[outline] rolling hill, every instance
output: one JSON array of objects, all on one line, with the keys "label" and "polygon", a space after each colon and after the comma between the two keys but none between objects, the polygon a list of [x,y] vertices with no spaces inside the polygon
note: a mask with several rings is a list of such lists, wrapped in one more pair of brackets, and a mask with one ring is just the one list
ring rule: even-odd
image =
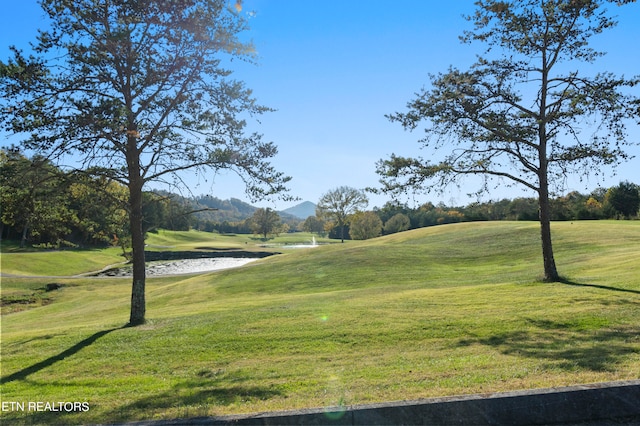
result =
[{"label": "rolling hill", "polygon": [[[565,282],[543,284],[538,224],[529,222],[480,222],[438,226],[395,234],[371,240],[324,245],[313,249],[287,251],[241,268],[214,273],[148,279],[148,324],[139,327],[122,328],[128,317],[130,282],[126,279],[56,279],[62,286],[44,306],[2,316],[2,401],[87,401],[92,409],[77,413],[5,412],[2,417],[12,424],[97,423],[192,417],[355,404],[621,380],[636,379],[640,365],[640,331],[637,320],[640,313],[640,221],[554,222],[556,261]],[[3,278],[3,293],[21,288],[40,288],[53,279]],[[220,238],[198,244],[221,245]],[[165,242],[171,245],[171,233],[165,233]]]}]

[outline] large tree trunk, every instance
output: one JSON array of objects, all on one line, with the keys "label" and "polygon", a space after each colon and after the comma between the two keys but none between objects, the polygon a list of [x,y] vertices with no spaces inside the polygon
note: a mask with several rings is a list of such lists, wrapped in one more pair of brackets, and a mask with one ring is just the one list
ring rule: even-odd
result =
[{"label": "large tree trunk", "polygon": [[21,236],[20,248],[25,248],[27,239],[29,226],[28,225],[28,221],[24,224]]},{"label": "large tree trunk", "polygon": [[553,251],[551,233],[551,216],[548,189],[548,184],[545,171],[544,177],[540,179],[539,200],[539,218],[541,230],[541,236],[544,270],[544,281],[549,282],[555,282],[560,280],[557,270],[554,258]]},{"label": "large tree trunk", "polygon": [[544,270],[544,281],[549,282],[554,282],[559,281],[559,276],[557,271],[553,254],[551,231],[551,216],[549,196],[548,167],[547,148],[548,136],[546,128],[547,115],[548,78],[548,63],[546,50],[542,51],[542,63],[543,65],[540,98],[540,110],[538,130],[539,147],[538,145],[539,167],[538,174],[539,216],[541,231],[541,236]]},{"label": "large tree trunk", "polygon": [[133,271],[130,318],[129,325],[133,326],[143,324],[145,320],[146,305],[145,298],[145,289],[146,273],[145,269],[144,236],[142,224],[142,193],[141,186],[136,185],[134,188],[131,184],[130,189],[130,225],[132,245],[132,253]]},{"label": "large tree trunk", "polygon": [[145,283],[146,279],[144,247],[145,248],[143,225],[142,202],[142,189],[144,181],[140,175],[139,158],[135,146],[135,141],[130,140],[128,156],[129,180],[129,217],[132,246],[132,253],[133,271],[130,318],[129,325],[134,326],[145,323],[146,304],[145,299]]}]

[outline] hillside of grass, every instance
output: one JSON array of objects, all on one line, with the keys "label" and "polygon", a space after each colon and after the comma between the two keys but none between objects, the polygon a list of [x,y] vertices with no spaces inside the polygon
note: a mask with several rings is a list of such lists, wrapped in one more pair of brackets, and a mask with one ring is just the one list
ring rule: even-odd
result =
[{"label": "hillside of grass", "polygon": [[223,234],[204,232],[192,230],[188,231],[174,231],[160,230],[153,233],[148,233],[146,238],[147,250],[154,251],[167,250],[171,251],[192,250],[227,250],[231,249],[257,251],[292,244],[310,244],[313,238],[320,242],[329,243],[337,241],[318,237],[311,233],[303,232],[288,233],[272,236],[265,240],[260,236],[249,234]]},{"label": "hillside of grass", "polygon": [[0,271],[6,275],[70,276],[99,270],[109,265],[125,262],[121,248],[74,250],[70,249],[60,250],[31,250],[27,251],[11,247],[7,249],[4,245],[0,258]]},{"label": "hillside of grass", "polygon": [[[538,224],[523,222],[468,223],[427,228],[361,242],[328,245],[306,250],[290,250],[236,269],[193,276],[148,279],[147,288],[147,325],[123,329],[128,317],[131,284],[126,278],[58,279],[64,285],[46,305],[2,316],[2,401],[87,401],[89,412],[1,412],[2,418],[11,423],[100,423],[257,412],[309,407],[322,407],[632,379],[640,378],[640,222],[596,222],[553,223],[556,260],[566,283],[543,283]],[[3,278],[1,290],[30,286],[37,289],[49,282],[45,279]],[[166,233],[167,246],[176,242]],[[220,240],[196,243],[218,245]]]}]

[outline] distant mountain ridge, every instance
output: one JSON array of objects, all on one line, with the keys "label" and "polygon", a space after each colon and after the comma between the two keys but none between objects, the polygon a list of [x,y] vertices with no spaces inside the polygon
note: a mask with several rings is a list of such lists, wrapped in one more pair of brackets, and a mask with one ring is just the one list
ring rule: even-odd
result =
[{"label": "distant mountain ridge", "polygon": [[281,212],[295,216],[300,219],[306,219],[310,216],[315,216],[316,208],[316,204],[308,201],[304,202],[297,205],[286,209]]},{"label": "distant mountain ridge", "polygon": [[201,215],[220,222],[225,220],[232,221],[240,221],[251,217],[257,209],[257,208],[239,199],[233,198],[226,200],[222,200],[215,197],[205,196],[195,198],[195,202],[196,206],[202,207],[202,206],[217,210],[208,212],[208,215]]},{"label": "distant mountain ridge", "polygon": [[[165,191],[154,191],[154,192],[165,197],[169,197],[192,210],[196,211],[205,208],[212,210],[199,211],[194,215],[200,219],[220,223],[225,221],[232,222],[239,222],[251,217],[258,208],[247,203],[239,199],[234,198],[223,200],[216,197],[203,195],[195,197],[185,197]],[[310,216],[314,216],[316,205],[311,202],[306,201],[297,205],[278,212],[284,221],[297,219],[303,220]]]}]

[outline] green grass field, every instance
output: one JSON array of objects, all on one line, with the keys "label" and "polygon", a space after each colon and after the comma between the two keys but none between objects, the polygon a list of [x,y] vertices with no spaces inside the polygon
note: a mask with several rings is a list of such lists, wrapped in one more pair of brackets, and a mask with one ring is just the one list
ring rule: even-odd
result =
[{"label": "green grass field", "polygon": [[[257,412],[308,407],[322,407],[640,378],[640,222],[595,221],[553,224],[556,260],[565,283],[543,284],[538,223],[522,222],[465,223],[421,229],[371,240],[288,251],[236,269],[193,276],[148,279],[147,287],[147,325],[123,329],[128,317],[130,286],[129,279],[61,278],[54,281],[65,285],[40,306],[2,315],[2,402],[87,402],[90,410],[76,413],[2,411],[7,424],[100,423]],[[208,234],[164,232],[149,239],[153,244],[178,248],[251,246],[259,243]],[[41,278],[2,278],[2,293],[38,290],[53,280]]]},{"label": "green grass field", "polygon": [[116,248],[85,250],[53,250],[31,251],[23,251],[13,248],[7,249],[3,246],[1,257],[2,270],[3,274],[22,275],[46,275],[63,276],[76,275],[99,270],[108,265],[120,263],[125,261],[120,248]]}]

